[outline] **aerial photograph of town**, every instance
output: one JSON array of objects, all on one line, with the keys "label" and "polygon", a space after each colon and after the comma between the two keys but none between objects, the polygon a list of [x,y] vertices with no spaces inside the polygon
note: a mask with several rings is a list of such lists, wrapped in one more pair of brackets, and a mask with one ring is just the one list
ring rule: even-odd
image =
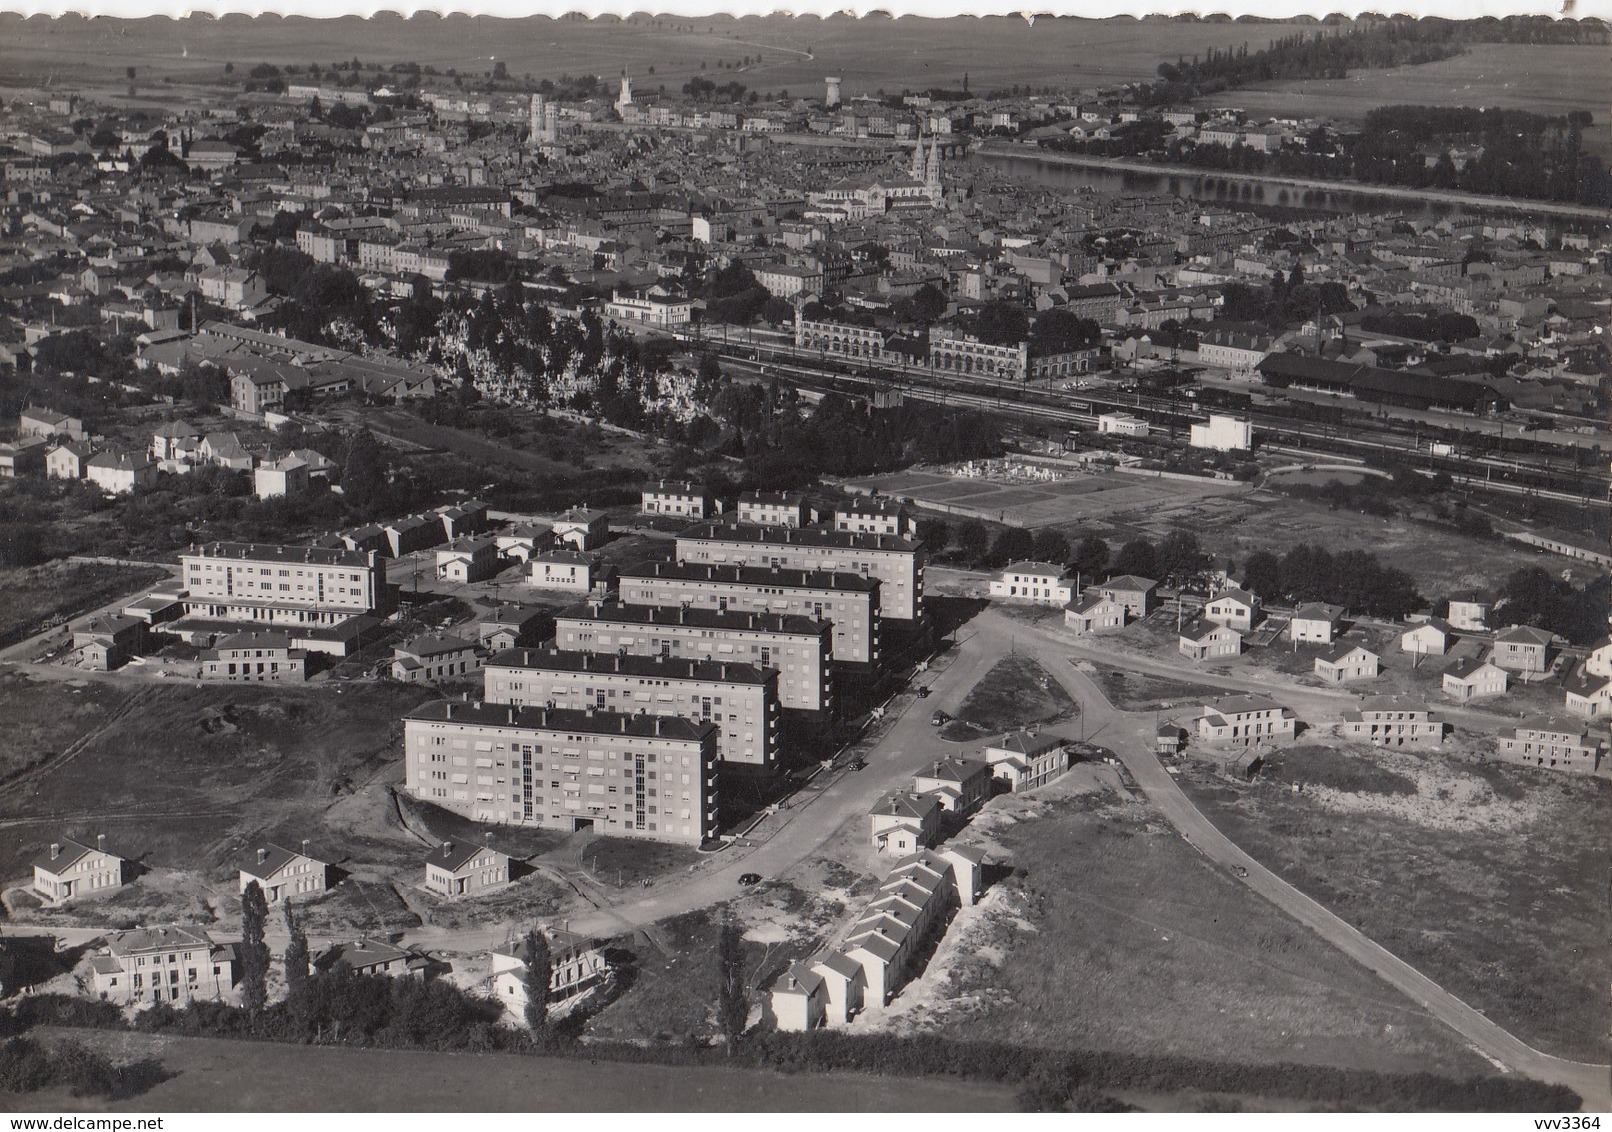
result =
[{"label": "aerial photograph of town", "polygon": [[1511,1114],[1509,1128],[1596,1129],[1612,1104],[1612,543],[1612,23],[1595,18],[537,17],[0,17],[0,1110],[26,1114],[679,1113]]}]

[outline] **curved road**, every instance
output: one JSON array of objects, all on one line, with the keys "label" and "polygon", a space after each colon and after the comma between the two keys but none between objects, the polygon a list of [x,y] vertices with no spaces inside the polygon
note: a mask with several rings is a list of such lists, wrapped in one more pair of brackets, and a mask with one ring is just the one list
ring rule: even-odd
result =
[{"label": "curved road", "polygon": [[[1047,631],[1015,622],[1011,624],[1015,647],[1033,655],[1085,709],[1088,735],[1114,750],[1141,789],[1186,839],[1208,858],[1234,873],[1239,866],[1247,872],[1243,882],[1277,907],[1414,1000],[1490,1058],[1514,1072],[1574,1089],[1584,1100],[1586,1112],[1612,1109],[1612,1067],[1575,1062],[1551,1056],[1532,1048],[1272,872],[1228,839],[1193,803],[1154,755],[1153,712],[1122,712],[1112,706],[1095,683],[1068,664],[1072,642]],[[982,632],[1003,633],[996,623],[1007,619],[989,610],[970,623]]]},{"label": "curved road", "polygon": [[[1217,829],[1180,788],[1154,755],[1154,713],[1116,710],[1094,682],[1071,666],[1070,659],[1091,647],[988,608],[959,631],[960,643],[925,677],[935,693],[927,700],[903,692],[875,734],[865,741],[867,768],[859,772],[825,772],[790,800],[790,808],[767,821],[780,824],[763,843],[750,847],[735,847],[700,863],[688,876],[665,882],[643,897],[570,918],[571,930],[602,936],[638,929],[670,916],[731,899],[740,889],[736,878],[746,871],[777,877],[818,853],[848,822],[862,817],[884,793],[907,786],[914,772],[934,758],[938,744],[928,717],[937,706],[954,713],[967,693],[998,659],[1014,650],[1033,656],[1082,707],[1078,737],[1112,748],[1142,790],[1178,831],[1209,859],[1233,872],[1241,866],[1252,889],[1411,998],[1505,1069],[1544,1081],[1566,1085],[1580,1094],[1588,1111],[1612,1109],[1612,1067],[1567,1061],[1533,1049],[1261,865]],[[465,931],[425,927],[408,932],[403,941],[416,947],[474,951],[500,946],[507,937],[507,926]],[[1099,652],[1099,659],[1195,680],[1204,679],[1191,672]],[[101,933],[93,929],[37,929],[72,942],[87,942]],[[1257,681],[1221,679],[1212,681],[1259,691]],[[1337,709],[1338,697],[1312,695],[1302,698]],[[1279,687],[1271,692],[1290,701],[1300,698]]]}]

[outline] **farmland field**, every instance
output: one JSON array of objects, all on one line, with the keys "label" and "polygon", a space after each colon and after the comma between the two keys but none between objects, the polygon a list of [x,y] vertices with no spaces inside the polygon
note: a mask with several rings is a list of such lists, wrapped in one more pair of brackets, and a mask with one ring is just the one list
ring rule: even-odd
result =
[{"label": "farmland field", "polygon": [[[1263,864],[1526,1042],[1550,1054],[1578,1060],[1604,1060],[1612,1015],[1599,988],[1605,979],[1603,913],[1609,834],[1605,817],[1610,785],[1603,779],[1475,761],[1450,753],[1410,754],[1352,747],[1298,747],[1281,754],[1254,785],[1231,785],[1194,767],[1181,776],[1182,785],[1216,825]],[[1303,782],[1302,794],[1286,788]]]},{"label": "farmland field", "polygon": [[9,46],[0,62],[0,83],[37,80],[52,72],[88,82],[97,68],[120,91],[125,66],[134,66],[144,82],[220,79],[226,61],[243,71],[256,62],[327,65],[336,60],[408,61],[475,74],[490,73],[495,59],[506,63],[511,75],[558,78],[561,74],[615,76],[627,69],[641,90],[664,84],[674,90],[693,75],[723,73],[717,62],[738,64],[732,74],[753,89],[820,95],[823,75],[841,75],[846,98],[881,89],[961,87],[966,72],[973,91],[1022,84],[1081,87],[1153,77],[1159,62],[1215,47],[1256,49],[1298,25],[1114,20],[1086,21],[1000,17],[958,20],[749,17],[504,20],[385,15],[369,21],[266,18],[256,25],[246,17],[96,21],[85,33],[76,17],[28,22],[9,14],[0,19],[0,40]]},{"label": "farmland field", "polygon": [[116,1103],[73,1097],[65,1089],[32,1095],[28,1104],[42,1111],[206,1112],[397,1111],[459,1113],[473,1111],[524,1112],[845,1111],[849,1112],[1006,1111],[1014,1106],[1010,1089],[976,1083],[839,1074],[827,1076],[701,1066],[668,1066],[501,1054],[458,1054],[293,1045],[145,1034],[57,1030],[46,1035],[71,1037],[123,1063],[154,1056],[176,1074],[142,1096]]},{"label": "farmland field", "polygon": [[1600,123],[1612,102],[1612,50],[1602,46],[1477,44],[1469,47],[1465,54],[1438,62],[1392,69],[1354,72],[1346,79],[1288,81],[1224,93],[1205,100],[1205,104],[1235,105],[1253,114],[1292,117],[1298,115],[1325,117],[1358,124],[1369,110],[1381,105],[1414,104],[1509,108],[1560,115],[1576,109],[1589,109]]},{"label": "farmland field", "polygon": [[1082,766],[1035,799],[1001,796],[972,824],[992,860],[1022,869],[993,889],[978,908],[962,912],[931,963],[932,989],[903,992],[918,1001],[903,1009],[909,1026],[962,1038],[1006,1040],[1040,1046],[1186,1055],[1244,1062],[1274,1061],[1463,1075],[1489,1072],[1486,1064],[1419,1007],[1198,856],[1144,799],[1127,791],[1107,768]]}]

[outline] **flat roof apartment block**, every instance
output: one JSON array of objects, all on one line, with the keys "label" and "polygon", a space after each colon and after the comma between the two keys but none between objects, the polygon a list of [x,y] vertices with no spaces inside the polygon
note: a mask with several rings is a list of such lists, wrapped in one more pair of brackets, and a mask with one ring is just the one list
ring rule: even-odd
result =
[{"label": "flat roof apartment block", "polygon": [[187,616],[264,624],[335,625],[351,617],[387,611],[390,601],[383,565],[374,552],[306,546],[218,542],[194,546],[180,556],[187,593],[185,603]]},{"label": "flat roof apartment block", "polygon": [[801,529],[709,523],[694,525],[678,536],[676,554],[679,561],[703,564],[707,563],[792,568],[833,573],[846,572],[880,580],[880,615],[899,620],[915,620],[922,612],[924,561],[922,550],[910,540],[890,535],[809,528]]},{"label": "flat roof apartment block", "polygon": [[683,607],[775,614],[793,614],[831,622],[835,664],[864,669],[876,666],[879,659],[880,580],[857,573],[734,564],[653,562],[626,568],[617,576],[620,603],[638,606]]},{"label": "flat roof apartment block", "polygon": [[423,705],[404,716],[406,788],[410,795],[479,822],[549,828],[698,845],[716,833],[718,817],[716,773],[718,729],[714,723],[620,712],[563,710],[477,702],[442,701]]},{"label": "flat roof apartment block", "polygon": [[647,607],[598,602],[571,607],[556,616],[555,645],[564,650],[625,653],[629,655],[678,657],[745,663],[779,670],[779,698],[783,708],[814,714],[830,714],[834,708],[832,667],[833,651],[831,623],[800,616],[700,609]]},{"label": "flat roof apartment block", "polygon": [[559,650],[511,648],[495,654],[485,665],[485,702],[579,710],[603,710],[681,717],[718,726],[718,754],[724,766],[770,771],[777,769],[780,747],[779,671],[741,662]]}]

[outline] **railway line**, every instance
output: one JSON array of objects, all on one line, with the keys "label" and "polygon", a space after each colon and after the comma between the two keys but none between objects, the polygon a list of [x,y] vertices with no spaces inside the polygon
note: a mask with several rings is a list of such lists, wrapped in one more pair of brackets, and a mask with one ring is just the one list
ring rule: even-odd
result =
[{"label": "railway line", "polygon": [[[1340,455],[1355,459],[1391,456],[1430,476],[1445,473],[1461,487],[1607,509],[1609,480],[1597,446],[1588,453],[1514,437],[1512,444],[1532,444],[1534,451],[1494,454],[1470,449],[1499,442],[1474,429],[1393,417],[1383,407],[1362,406],[1351,423],[1305,420],[1298,405],[1225,404],[1213,386],[1200,391],[1200,399],[1173,398],[1147,392],[1097,388],[1067,392],[978,375],[959,381],[921,367],[881,363],[878,369],[803,355],[785,335],[751,332],[745,340],[702,338],[701,344],[755,377],[788,376],[803,388],[851,392],[898,391],[907,398],[978,409],[1030,421],[1091,429],[1102,412],[1128,412],[1177,437],[1209,411],[1230,411],[1250,419],[1268,444],[1319,457]],[[1442,455],[1432,447],[1439,442],[1452,451]]]}]

